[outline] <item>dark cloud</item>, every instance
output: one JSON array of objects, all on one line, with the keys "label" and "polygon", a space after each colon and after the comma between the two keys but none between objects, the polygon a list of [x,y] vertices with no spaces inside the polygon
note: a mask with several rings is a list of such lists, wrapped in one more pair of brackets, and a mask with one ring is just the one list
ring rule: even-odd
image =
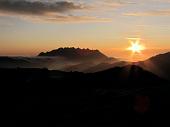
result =
[{"label": "dark cloud", "polygon": [[80,10],[84,8],[83,5],[79,4],[74,4],[76,3],[66,1],[50,2],[33,1],[21,0],[0,0],[0,11],[20,14],[30,14],[39,15],[43,15],[47,13],[62,13],[67,12],[73,10]]},{"label": "dark cloud", "polygon": [[81,4],[77,1],[70,1],[64,0],[60,1],[52,0],[0,0],[0,16],[7,16],[14,17],[18,17],[21,19],[34,21],[33,22],[58,22],[102,22],[106,22],[110,21],[110,19],[93,16],[88,16],[84,15],[86,11],[90,9],[90,5],[89,7],[88,4],[83,3]]}]

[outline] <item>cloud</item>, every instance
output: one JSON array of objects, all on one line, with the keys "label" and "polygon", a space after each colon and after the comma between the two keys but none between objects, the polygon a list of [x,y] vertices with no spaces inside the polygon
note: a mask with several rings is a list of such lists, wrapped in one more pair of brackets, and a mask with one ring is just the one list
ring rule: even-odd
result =
[{"label": "cloud", "polygon": [[107,18],[100,18],[93,16],[82,16],[66,15],[56,15],[54,16],[30,16],[32,17],[28,16],[22,17],[23,18],[26,20],[33,21],[31,22],[44,23],[81,23],[96,22],[111,22],[111,19]]},{"label": "cloud", "polygon": [[22,0],[0,0],[0,11],[3,12],[11,12],[19,14],[28,14],[39,15],[43,15],[47,13],[61,13],[85,8],[84,6],[80,4],[76,4],[72,2],[65,1],[51,2],[32,1]]},{"label": "cloud", "polygon": [[98,10],[100,8],[101,10],[105,9],[104,10],[110,9],[108,10],[112,9],[111,10],[122,7],[128,5],[133,4],[137,4],[134,2],[132,2],[128,0],[95,0],[97,1],[93,0],[92,4],[93,2],[93,4],[96,8],[99,7]]},{"label": "cloud", "polygon": [[20,17],[18,18],[30,21],[29,20],[36,22],[40,21],[43,22],[107,22],[112,20],[104,17],[107,17],[108,11],[112,11],[116,8],[122,7],[122,6],[127,4],[131,4],[132,3],[124,0],[86,0],[88,1],[80,0],[0,0],[0,16]]},{"label": "cloud", "polygon": [[170,16],[170,9],[165,9],[167,10],[155,10],[151,11],[139,12],[133,12],[125,13],[122,15],[129,16]]},{"label": "cloud", "polygon": [[105,18],[100,18],[93,16],[87,16],[79,14],[77,15],[73,15],[72,12],[85,10],[89,7],[84,4],[77,3],[73,2],[65,1],[41,1],[33,0],[35,1],[21,0],[0,0],[0,16],[5,16],[18,17],[22,19],[29,20],[30,20],[34,22],[66,22],[107,22],[110,20]]}]

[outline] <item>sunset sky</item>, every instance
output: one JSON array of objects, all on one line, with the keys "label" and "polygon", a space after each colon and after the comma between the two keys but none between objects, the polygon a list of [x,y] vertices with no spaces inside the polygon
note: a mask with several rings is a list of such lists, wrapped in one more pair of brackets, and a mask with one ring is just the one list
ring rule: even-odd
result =
[{"label": "sunset sky", "polygon": [[131,44],[128,38],[140,38],[140,43],[144,45],[147,48],[139,54],[135,54],[135,60],[142,60],[154,55],[165,52],[170,51],[170,0],[0,0],[0,55],[25,56],[33,56],[42,51],[47,51],[61,47],[78,47],[83,48],[98,49],[109,56],[130,60],[132,56],[132,52],[126,50],[127,48]]}]

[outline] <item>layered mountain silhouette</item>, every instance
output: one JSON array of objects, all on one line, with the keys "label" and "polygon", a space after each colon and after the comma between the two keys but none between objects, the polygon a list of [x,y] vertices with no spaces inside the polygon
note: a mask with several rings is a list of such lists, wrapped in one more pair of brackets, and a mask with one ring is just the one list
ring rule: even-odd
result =
[{"label": "layered mountain silhouette", "polygon": [[[45,80],[40,78],[41,77],[46,77],[46,79],[52,79],[56,77],[57,77],[56,80],[60,79],[61,80],[68,78],[75,80],[84,80],[88,79],[92,81],[111,81],[115,82],[115,83],[119,81],[122,82],[122,81],[126,83],[126,81],[134,81],[135,84],[137,80],[138,81],[146,81],[144,82],[152,81],[154,82],[158,80],[159,81],[165,81],[165,80],[154,74],[141,68],[141,67],[134,65],[129,65],[122,67],[118,67],[112,68],[94,73],[90,73],[74,72],[68,72],[53,70],[50,71],[50,70],[43,68],[45,69],[27,68],[16,68],[12,69],[8,68],[0,68],[1,72],[5,72],[4,73],[1,73],[3,78],[5,76],[9,77],[10,78],[16,78],[18,73],[24,79],[26,79],[28,75],[28,77],[34,76],[30,79],[35,80]],[[10,73],[7,75],[5,75],[6,72],[7,73],[9,72],[13,72],[14,73]],[[78,79],[76,78],[79,77]],[[36,73],[33,73],[34,72]]]},{"label": "layered mountain silhouette", "polygon": [[31,57],[0,57],[0,68],[15,68],[19,67],[24,68],[46,68],[52,70],[59,70],[68,72],[73,71],[89,73],[93,73],[105,70],[116,67],[122,67],[128,65],[132,65],[134,64],[143,68],[161,77],[166,79],[170,79],[170,53],[161,54],[156,56],[154,56],[147,60],[134,63],[124,61],[120,61],[119,59],[114,58],[110,58],[105,55],[98,50],[83,49],[70,47],[72,48],[61,48],[44,53],[43,52],[38,55],[39,56]]},{"label": "layered mountain silhouette", "polygon": [[169,82],[135,65],[128,65],[128,66],[112,68],[107,70],[94,73],[66,72],[43,69],[24,69],[20,68],[12,69],[0,69],[0,81],[3,88],[4,95],[3,97],[6,101],[2,104],[6,104],[3,109],[6,113],[11,112],[15,114],[15,117],[7,120],[12,121],[17,126],[21,126],[28,127],[32,125],[45,127],[50,126],[66,126],[75,125],[83,127],[92,125],[104,127],[108,126],[156,126],[169,125],[169,120],[167,116],[170,112],[170,104],[169,100],[170,96],[169,92],[170,90]]},{"label": "layered mountain silhouette", "polygon": [[49,52],[43,53],[43,52],[38,55],[39,56],[33,57],[0,57],[0,66],[1,68],[5,67],[12,68],[20,67],[25,68],[47,68],[51,70],[73,71],[79,71],[84,72],[90,68],[102,63],[114,63],[119,61],[119,60],[114,58],[110,58],[105,55],[98,50],[83,49],[77,48],[58,48],[60,49],[53,50]]}]

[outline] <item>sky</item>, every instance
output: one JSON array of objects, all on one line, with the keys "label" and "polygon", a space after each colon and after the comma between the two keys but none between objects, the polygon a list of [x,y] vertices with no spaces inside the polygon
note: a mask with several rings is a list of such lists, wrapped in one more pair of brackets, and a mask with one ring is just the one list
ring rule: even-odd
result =
[{"label": "sky", "polygon": [[[170,0],[0,0],[0,56],[34,56],[43,51],[48,51],[62,47],[78,47],[83,48],[98,49],[105,54],[111,57],[122,58],[120,59],[136,61],[146,59],[157,54],[170,51]],[[126,50],[130,43],[129,38],[140,38],[140,43],[147,48],[139,54],[132,54],[132,52]]]}]

